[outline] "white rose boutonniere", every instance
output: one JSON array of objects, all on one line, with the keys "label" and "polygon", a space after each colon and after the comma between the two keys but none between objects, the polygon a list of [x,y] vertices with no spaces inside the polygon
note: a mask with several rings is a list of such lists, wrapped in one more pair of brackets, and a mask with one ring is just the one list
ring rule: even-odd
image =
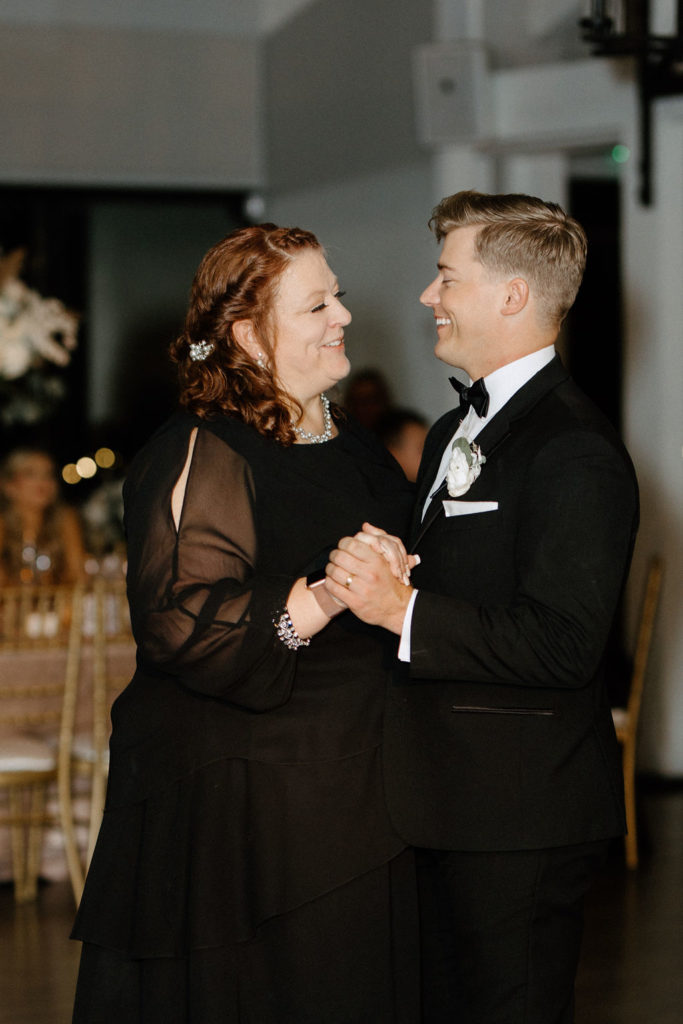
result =
[{"label": "white rose boutonniere", "polygon": [[469,443],[465,438],[456,438],[452,445],[452,453],[448,467],[446,477],[448,493],[454,498],[463,495],[471,486],[478,477],[481,471],[481,467],[486,460],[485,456],[481,452],[480,447],[473,442]]}]

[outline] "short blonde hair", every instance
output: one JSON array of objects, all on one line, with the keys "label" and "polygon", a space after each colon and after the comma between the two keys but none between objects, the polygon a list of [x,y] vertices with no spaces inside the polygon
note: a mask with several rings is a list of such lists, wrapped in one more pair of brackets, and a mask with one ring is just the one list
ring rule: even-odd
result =
[{"label": "short blonde hair", "polygon": [[547,325],[559,328],[575,299],[581,282],[586,263],[587,243],[585,232],[579,223],[565,213],[559,205],[521,194],[486,194],[468,189],[445,198],[433,210],[429,225],[439,241],[452,231],[461,227],[480,226],[475,241],[475,252],[482,265],[493,272],[523,277],[527,280],[535,295],[540,316]]}]

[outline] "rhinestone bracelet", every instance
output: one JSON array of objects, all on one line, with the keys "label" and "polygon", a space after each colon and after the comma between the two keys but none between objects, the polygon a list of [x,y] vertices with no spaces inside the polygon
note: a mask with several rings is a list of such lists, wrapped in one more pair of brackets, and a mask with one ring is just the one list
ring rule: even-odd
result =
[{"label": "rhinestone bracelet", "polygon": [[294,627],[287,609],[276,619],[273,620],[278,637],[289,649],[295,650],[302,646],[306,647],[310,645],[310,638],[306,639],[301,638]]}]

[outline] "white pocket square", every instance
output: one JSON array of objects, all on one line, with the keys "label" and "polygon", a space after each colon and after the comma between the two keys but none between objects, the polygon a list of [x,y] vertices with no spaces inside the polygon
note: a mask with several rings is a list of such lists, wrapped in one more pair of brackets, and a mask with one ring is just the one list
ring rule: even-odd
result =
[{"label": "white pocket square", "polygon": [[497,501],[472,501],[450,500],[443,500],[443,505],[446,517],[488,512],[497,510],[499,506]]}]

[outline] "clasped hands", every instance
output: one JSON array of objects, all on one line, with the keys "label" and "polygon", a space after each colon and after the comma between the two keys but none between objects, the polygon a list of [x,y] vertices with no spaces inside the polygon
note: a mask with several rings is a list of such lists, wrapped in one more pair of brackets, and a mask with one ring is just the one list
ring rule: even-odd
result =
[{"label": "clasped hands", "polygon": [[361,531],[353,537],[343,537],[330,555],[326,570],[325,588],[339,603],[343,603],[359,618],[368,623],[378,625],[400,635],[405,615],[413,590],[410,584],[410,571],[419,561],[419,556],[408,555],[401,540],[368,523],[364,523]]}]

